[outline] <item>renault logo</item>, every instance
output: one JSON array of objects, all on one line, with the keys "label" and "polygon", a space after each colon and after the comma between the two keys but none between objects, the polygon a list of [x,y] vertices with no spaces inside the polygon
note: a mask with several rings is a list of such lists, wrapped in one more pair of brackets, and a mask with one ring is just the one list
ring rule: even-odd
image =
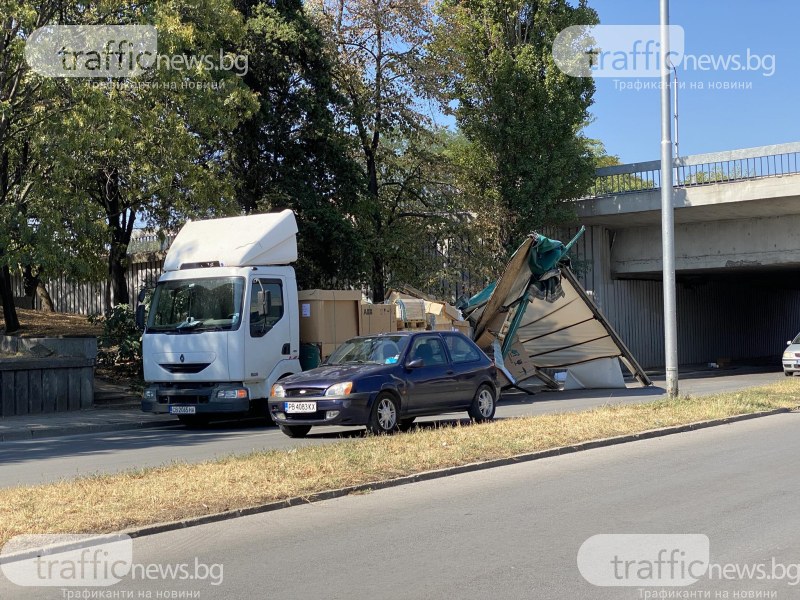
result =
[{"label": "renault logo", "polygon": [[182,353],[180,356],[180,362],[183,363],[184,363],[185,359],[184,355]]}]

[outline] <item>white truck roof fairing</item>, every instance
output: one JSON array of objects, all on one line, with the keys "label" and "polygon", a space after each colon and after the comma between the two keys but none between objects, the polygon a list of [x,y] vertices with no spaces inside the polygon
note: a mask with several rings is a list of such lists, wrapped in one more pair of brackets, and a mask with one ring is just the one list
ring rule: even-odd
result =
[{"label": "white truck roof fairing", "polygon": [[164,265],[164,271],[175,271],[189,268],[207,266],[236,267],[266,265],[287,265],[297,260],[297,246],[296,235],[298,231],[294,213],[288,209],[281,212],[187,222],[179,232],[168,251]]}]

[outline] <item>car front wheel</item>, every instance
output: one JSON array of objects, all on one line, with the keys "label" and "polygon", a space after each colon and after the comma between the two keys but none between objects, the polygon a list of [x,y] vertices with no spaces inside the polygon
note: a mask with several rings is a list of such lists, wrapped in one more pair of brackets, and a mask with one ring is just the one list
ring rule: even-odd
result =
[{"label": "car front wheel", "polygon": [[289,425],[279,424],[279,429],[286,435],[292,438],[302,438],[306,436],[309,432],[311,430],[311,426],[303,425]]},{"label": "car front wheel", "polygon": [[483,422],[493,419],[496,407],[496,392],[490,386],[483,384],[478,389],[471,405],[468,411],[470,418],[477,422]]},{"label": "car front wheel", "polygon": [[394,433],[399,427],[399,405],[396,399],[389,394],[383,393],[376,398],[367,427],[369,431],[377,435]]}]

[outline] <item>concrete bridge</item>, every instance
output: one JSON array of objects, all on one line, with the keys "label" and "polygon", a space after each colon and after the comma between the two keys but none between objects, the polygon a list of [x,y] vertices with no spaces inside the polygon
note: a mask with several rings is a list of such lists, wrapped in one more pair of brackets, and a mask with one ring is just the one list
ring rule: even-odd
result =
[{"label": "concrete bridge", "polygon": [[[686,364],[717,362],[766,362],[777,366],[786,341],[800,331],[800,143],[786,144],[683,157],[674,162],[677,299],[679,315],[679,363]],[[587,225],[587,232],[576,251],[577,269],[584,282],[644,366],[663,365],[663,324],[661,280],[660,162],[656,161],[599,168],[592,196],[575,202],[579,223]]]}]

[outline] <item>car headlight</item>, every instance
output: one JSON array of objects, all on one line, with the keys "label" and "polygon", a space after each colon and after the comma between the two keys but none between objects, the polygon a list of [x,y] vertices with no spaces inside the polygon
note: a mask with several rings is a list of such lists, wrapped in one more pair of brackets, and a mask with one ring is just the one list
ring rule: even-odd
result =
[{"label": "car headlight", "polygon": [[788,359],[793,358],[793,353],[787,352],[783,354],[783,359]]},{"label": "car headlight", "polygon": [[325,392],[325,396],[339,396],[348,395],[351,391],[353,386],[353,382],[343,382],[329,386]]},{"label": "car headlight", "polygon": [[285,397],[285,388],[280,384],[274,384],[271,391],[271,396],[281,398]]}]

